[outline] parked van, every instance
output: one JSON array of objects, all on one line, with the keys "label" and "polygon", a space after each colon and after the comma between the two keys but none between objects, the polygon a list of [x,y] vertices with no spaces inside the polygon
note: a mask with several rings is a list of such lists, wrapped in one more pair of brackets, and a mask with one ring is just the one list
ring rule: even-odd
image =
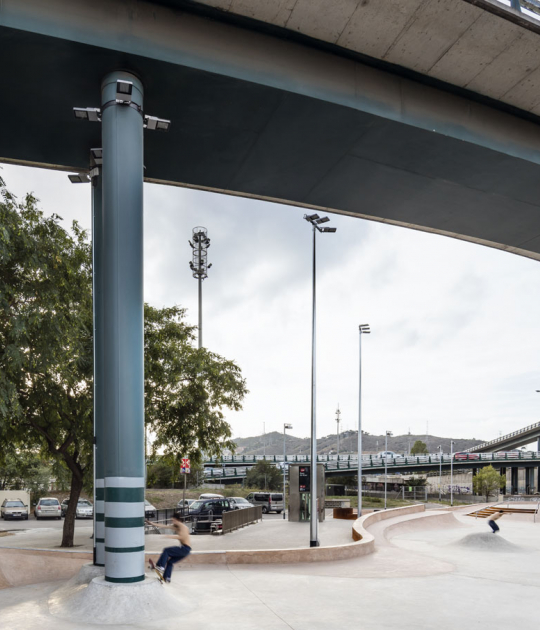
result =
[{"label": "parked van", "polygon": [[245,499],[255,506],[261,505],[263,513],[275,512],[279,514],[284,510],[284,501],[282,493],[256,492],[249,494]]},{"label": "parked van", "polygon": [[210,499],[215,498],[224,498],[223,495],[214,493],[202,493],[204,494],[200,494],[199,499],[200,500]]}]

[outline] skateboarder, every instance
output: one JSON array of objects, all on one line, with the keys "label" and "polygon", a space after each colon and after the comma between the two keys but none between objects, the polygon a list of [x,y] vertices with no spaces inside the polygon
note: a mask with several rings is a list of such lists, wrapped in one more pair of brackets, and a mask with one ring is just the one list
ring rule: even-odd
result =
[{"label": "skateboarder", "polygon": [[488,524],[491,528],[493,533],[496,533],[500,529],[496,522],[495,521],[499,519],[503,516],[503,511],[501,510],[491,515],[491,516],[488,521]]},{"label": "skateboarder", "polygon": [[165,536],[166,538],[175,539],[180,543],[180,546],[173,546],[164,548],[156,566],[151,559],[149,561],[151,568],[157,571],[167,583],[171,581],[171,577],[173,565],[189,555],[191,551],[190,535],[189,530],[183,522],[181,514],[177,512],[172,518],[172,525],[162,525],[146,520],[147,523],[160,529],[173,529],[174,534]]}]

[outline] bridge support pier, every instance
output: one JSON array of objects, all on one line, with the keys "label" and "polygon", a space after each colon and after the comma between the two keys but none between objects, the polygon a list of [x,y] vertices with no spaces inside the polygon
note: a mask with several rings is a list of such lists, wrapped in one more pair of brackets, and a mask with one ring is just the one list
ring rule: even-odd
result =
[{"label": "bridge support pier", "polygon": [[102,83],[103,214],[103,345],[101,349],[103,361],[104,485],[105,534],[105,578],[107,582],[130,583],[144,581],[144,363],[143,238],[143,86],[137,77],[125,72],[111,72]]}]

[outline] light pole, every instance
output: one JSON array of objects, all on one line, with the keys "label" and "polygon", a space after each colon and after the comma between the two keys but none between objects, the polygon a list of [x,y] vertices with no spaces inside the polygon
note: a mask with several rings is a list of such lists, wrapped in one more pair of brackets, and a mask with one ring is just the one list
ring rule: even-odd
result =
[{"label": "light pole", "polygon": [[292,424],[284,423],[283,428],[283,450],[284,454],[283,469],[283,498],[284,502],[283,519],[287,518],[286,517],[286,429],[290,430],[293,428]]},{"label": "light pole", "polygon": [[362,391],[362,368],[361,370],[362,362],[362,352],[361,354],[362,338],[362,334],[370,334],[370,328],[368,324],[359,325],[359,396],[358,419],[358,445],[357,449],[358,453],[358,502],[357,515],[359,518],[362,514],[362,423],[361,419],[362,397],[361,395]]},{"label": "light pole", "polygon": [[385,434],[385,451],[384,455],[385,463],[385,483],[384,508],[386,511],[387,507],[387,455],[388,447],[387,445],[388,437],[391,437],[393,435],[391,431],[386,431]]},{"label": "light pole", "polygon": [[206,228],[198,226],[192,229],[192,237],[193,241],[188,241],[193,251],[192,261],[190,261],[189,266],[193,273],[193,277],[198,280],[198,347],[202,349],[202,281],[208,277],[207,273],[212,264],[208,264],[207,257],[207,251],[210,245],[210,238],[208,237]]},{"label": "light pole", "polygon": [[441,497],[442,477],[442,445],[438,445],[439,452],[440,466],[439,487],[439,502],[441,502]]},{"label": "light pole", "polygon": [[450,482],[451,490],[451,506],[453,506],[453,450],[454,442],[452,439],[451,444],[451,478]]},{"label": "light pole", "polygon": [[320,227],[320,224],[330,222],[328,217],[320,217],[316,214],[310,215],[305,214],[303,218],[311,224],[313,233],[312,270],[312,349],[311,382],[311,487],[310,514],[310,547],[318,547],[320,544],[318,538],[317,489],[317,453],[316,430],[316,232],[329,233],[335,233],[337,228],[329,227]]},{"label": "light pole", "polygon": [[339,404],[338,403],[338,407],[335,413],[336,413],[337,433],[337,458],[338,462],[339,462],[340,442],[340,434],[339,430],[340,418],[341,413],[339,408]]}]

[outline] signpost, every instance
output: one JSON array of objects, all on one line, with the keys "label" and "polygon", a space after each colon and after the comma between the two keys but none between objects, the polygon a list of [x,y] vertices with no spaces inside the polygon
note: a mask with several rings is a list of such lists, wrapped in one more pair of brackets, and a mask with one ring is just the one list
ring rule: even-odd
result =
[{"label": "signpost", "polygon": [[185,500],[185,496],[187,480],[187,476],[190,472],[190,458],[182,458],[180,473],[184,475],[183,496],[183,505],[182,514],[185,515],[186,509],[185,511],[186,504]]}]

